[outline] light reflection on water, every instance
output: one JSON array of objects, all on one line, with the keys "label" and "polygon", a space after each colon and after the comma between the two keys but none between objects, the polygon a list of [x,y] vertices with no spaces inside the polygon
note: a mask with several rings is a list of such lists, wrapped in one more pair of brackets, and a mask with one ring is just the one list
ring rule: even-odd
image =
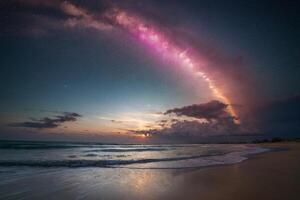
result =
[{"label": "light reflection on water", "polygon": [[97,168],[82,168],[70,169],[66,168],[60,169],[54,169],[47,171],[44,169],[37,169],[23,168],[21,172],[15,169],[18,174],[14,179],[8,178],[2,182],[1,180],[0,188],[2,192],[0,194],[0,199],[6,199],[10,198],[17,199],[23,198],[28,199],[43,199],[49,195],[53,195],[58,198],[67,197],[76,197],[77,199],[86,198],[92,199],[100,197],[106,199],[133,199],[139,199],[144,198],[151,199],[150,197],[155,198],[164,194],[171,185],[172,182],[173,172],[164,170],[144,170],[125,169]]}]

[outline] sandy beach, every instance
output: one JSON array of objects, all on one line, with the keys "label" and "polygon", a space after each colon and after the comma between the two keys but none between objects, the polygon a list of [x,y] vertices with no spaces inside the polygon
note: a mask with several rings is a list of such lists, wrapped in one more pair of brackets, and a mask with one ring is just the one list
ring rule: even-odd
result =
[{"label": "sandy beach", "polygon": [[284,199],[295,200],[300,198],[300,192],[299,188],[300,182],[300,143],[282,143],[278,144],[262,144],[263,147],[272,148],[285,148],[289,150],[271,152],[257,155],[241,163],[225,166],[207,168],[187,173],[178,179],[171,198],[180,199],[199,199],[214,200],[218,199],[227,200],[241,199],[246,200],[260,199],[267,200]]}]

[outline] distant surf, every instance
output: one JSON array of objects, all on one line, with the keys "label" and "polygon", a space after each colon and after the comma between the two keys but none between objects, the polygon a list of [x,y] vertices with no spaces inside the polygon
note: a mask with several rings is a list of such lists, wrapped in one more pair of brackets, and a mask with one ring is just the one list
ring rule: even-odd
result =
[{"label": "distant surf", "polygon": [[236,163],[247,159],[247,156],[268,151],[268,149],[250,145],[232,144],[203,144],[163,145],[114,145],[92,144],[53,143],[35,142],[0,142],[0,151],[1,155],[0,162],[0,167],[32,167],[36,168],[63,167],[71,168],[88,167],[119,168],[161,169],[184,168],[192,168]]}]

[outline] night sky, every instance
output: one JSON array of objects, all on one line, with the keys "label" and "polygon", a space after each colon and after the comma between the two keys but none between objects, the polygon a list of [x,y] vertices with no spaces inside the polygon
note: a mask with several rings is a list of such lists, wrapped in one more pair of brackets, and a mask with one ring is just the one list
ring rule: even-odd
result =
[{"label": "night sky", "polygon": [[298,1],[227,1],[125,0],[121,1],[97,0],[86,1],[80,0],[67,1],[51,0],[12,0],[0,2],[0,88],[1,92],[0,105],[0,139],[67,140],[110,142],[157,142],[174,141],[179,142],[200,141],[204,138],[235,135],[265,135],[285,137],[300,137],[300,55],[300,6]]}]

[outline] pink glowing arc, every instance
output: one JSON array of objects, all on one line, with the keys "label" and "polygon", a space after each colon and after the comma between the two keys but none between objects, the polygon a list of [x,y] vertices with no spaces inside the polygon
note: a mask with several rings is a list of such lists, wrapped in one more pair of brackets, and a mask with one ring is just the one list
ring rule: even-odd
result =
[{"label": "pink glowing arc", "polygon": [[149,26],[137,17],[129,14],[123,11],[117,10],[114,16],[114,21],[117,25],[126,30],[132,34],[138,37],[139,39],[152,47],[164,57],[169,58],[177,63],[181,66],[186,68],[192,76],[200,77],[207,82],[209,87],[213,93],[215,97],[219,99],[229,106],[226,108],[232,117],[236,118],[235,122],[239,124],[239,120],[237,120],[237,114],[232,106],[230,101],[221,91],[216,85],[212,79],[208,77],[208,74],[201,70],[201,63],[198,62],[189,55],[186,50],[181,48],[173,42],[167,37],[153,26]]}]

